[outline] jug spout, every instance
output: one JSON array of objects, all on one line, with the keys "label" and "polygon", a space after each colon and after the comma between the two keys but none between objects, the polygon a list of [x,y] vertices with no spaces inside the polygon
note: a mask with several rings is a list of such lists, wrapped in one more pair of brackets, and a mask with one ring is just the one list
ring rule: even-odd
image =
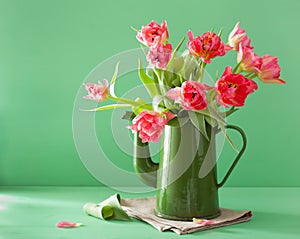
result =
[{"label": "jug spout", "polygon": [[154,163],[151,158],[148,143],[143,143],[139,137],[138,138],[138,133],[134,133],[134,150],[133,154],[134,160],[134,169],[137,174],[137,175],[142,182],[149,186],[156,188],[157,184],[157,177],[158,163]]}]

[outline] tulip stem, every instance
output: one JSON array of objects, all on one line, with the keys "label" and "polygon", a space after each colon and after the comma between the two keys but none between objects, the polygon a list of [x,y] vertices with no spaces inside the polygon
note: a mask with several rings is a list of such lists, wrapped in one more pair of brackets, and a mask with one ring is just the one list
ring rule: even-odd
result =
[{"label": "tulip stem", "polygon": [[256,77],[257,75],[257,73],[253,72],[251,72],[245,75],[245,77],[249,79],[252,79]]},{"label": "tulip stem", "polygon": [[252,79],[256,77],[257,75],[257,73],[253,73],[249,75],[250,76],[246,78]]},{"label": "tulip stem", "polygon": [[206,63],[202,61],[200,64],[200,71],[199,78],[199,82],[202,82],[203,80],[204,71],[206,64]]},{"label": "tulip stem", "polygon": [[108,99],[115,100],[113,101],[121,102],[123,103],[132,105],[134,107],[138,107],[142,106],[147,109],[152,110],[152,107],[150,105],[146,104],[142,104],[136,101],[124,98],[116,97],[114,97],[110,95],[109,97],[108,95]]},{"label": "tulip stem", "polygon": [[239,109],[234,106],[232,107],[227,111],[225,112],[226,116],[227,117]]},{"label": "tulip stem", "polygon": [[240,72],[239,67],[242,62],[241,60],[234,68],[232,72],[233,74],[238,73]]}]

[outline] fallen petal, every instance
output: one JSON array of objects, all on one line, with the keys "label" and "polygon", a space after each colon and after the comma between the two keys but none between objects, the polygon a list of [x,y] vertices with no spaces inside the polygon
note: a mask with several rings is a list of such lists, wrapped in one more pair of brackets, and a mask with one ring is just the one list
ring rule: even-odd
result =
[{"label": "fallen petal", "polygon": [[77,223],[65,221],[60,221],[62,222],[58,222],[56,226],[60,228],[74,228],[79,227],[83,225],[82,223]]},{"label": "fallen petal", "polygon": [[211,220],[201,219],[193,218],[193,222],[201,225],[211,225],[216,223],[216,221]]}]

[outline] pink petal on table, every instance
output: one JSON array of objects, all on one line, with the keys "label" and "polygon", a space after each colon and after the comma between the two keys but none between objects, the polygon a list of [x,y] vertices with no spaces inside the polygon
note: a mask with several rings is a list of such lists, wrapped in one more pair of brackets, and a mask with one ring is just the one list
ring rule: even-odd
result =
[{"label": "pink petal on table", "polygon": [[193,222],[201,225],[211,225],[216,223],[216,221],[211,220],[201,219],[193,218]]},{"label": "pink petal on table", "polygon": [[60,221],[62,222],[58,222],[56,226],[60,228],[74,228],[79,227],[83,225],[82,223],[77,223],[65,221]]}]

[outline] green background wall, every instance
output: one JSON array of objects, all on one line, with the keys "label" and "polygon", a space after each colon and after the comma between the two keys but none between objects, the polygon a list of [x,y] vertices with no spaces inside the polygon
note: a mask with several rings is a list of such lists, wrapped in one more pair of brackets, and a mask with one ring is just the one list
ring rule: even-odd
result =
[{"label": "green background wall", "polygon": [[[282,68],[282,78],[287,81],[287,85],[259,85],[259,90],[249,98],[245,107],[229,119],[230,123],[239,125],[247,132],[249,143],[246,153],[227,185],[232,186],[300,186],[299,173],[300,118],[298,93],[300,89],[299,72],[299,17],[300,1],[295,0],[277,1],[268,0],[236,1],[231,0],[205,1],[162,1],[158,0],[146,1],[86,1],[56,0],[47,1],[37,0],[0,0],[0,150],[0,185],[100,185],[87,171],[78,157],[72,135],[72,114],[74,99],[86,75],[100,62],[117,53],[138,47],[135,35],[130,26],[138,28],[153,19],[159,22],[165,18],[168,23],[171,42],[176,44],[190,28],[199,35],[215,26],[224,28],[224,40],[238,20],[246,30],[258,54],[269,53],[279,57],[279,62]],[[131,159],[118,150],[109,134],[110,129],[106,129],[107,139],[107,153],[115,164],[119,163],[120,167],[131,170]],[[222,71],[225,65],[235,61],[228,59],[216,59],[207,70],[213,73],[217,69]],[[224,172],[233,153],[225,146],[220,171]],[[97,116],[97,123],[106,125],[110,120],[110,113],[106,112],[101,117]],[[121,85],[120,91],[127,85],[135,85],[136,78],[129,77],[130,83]]]}]

